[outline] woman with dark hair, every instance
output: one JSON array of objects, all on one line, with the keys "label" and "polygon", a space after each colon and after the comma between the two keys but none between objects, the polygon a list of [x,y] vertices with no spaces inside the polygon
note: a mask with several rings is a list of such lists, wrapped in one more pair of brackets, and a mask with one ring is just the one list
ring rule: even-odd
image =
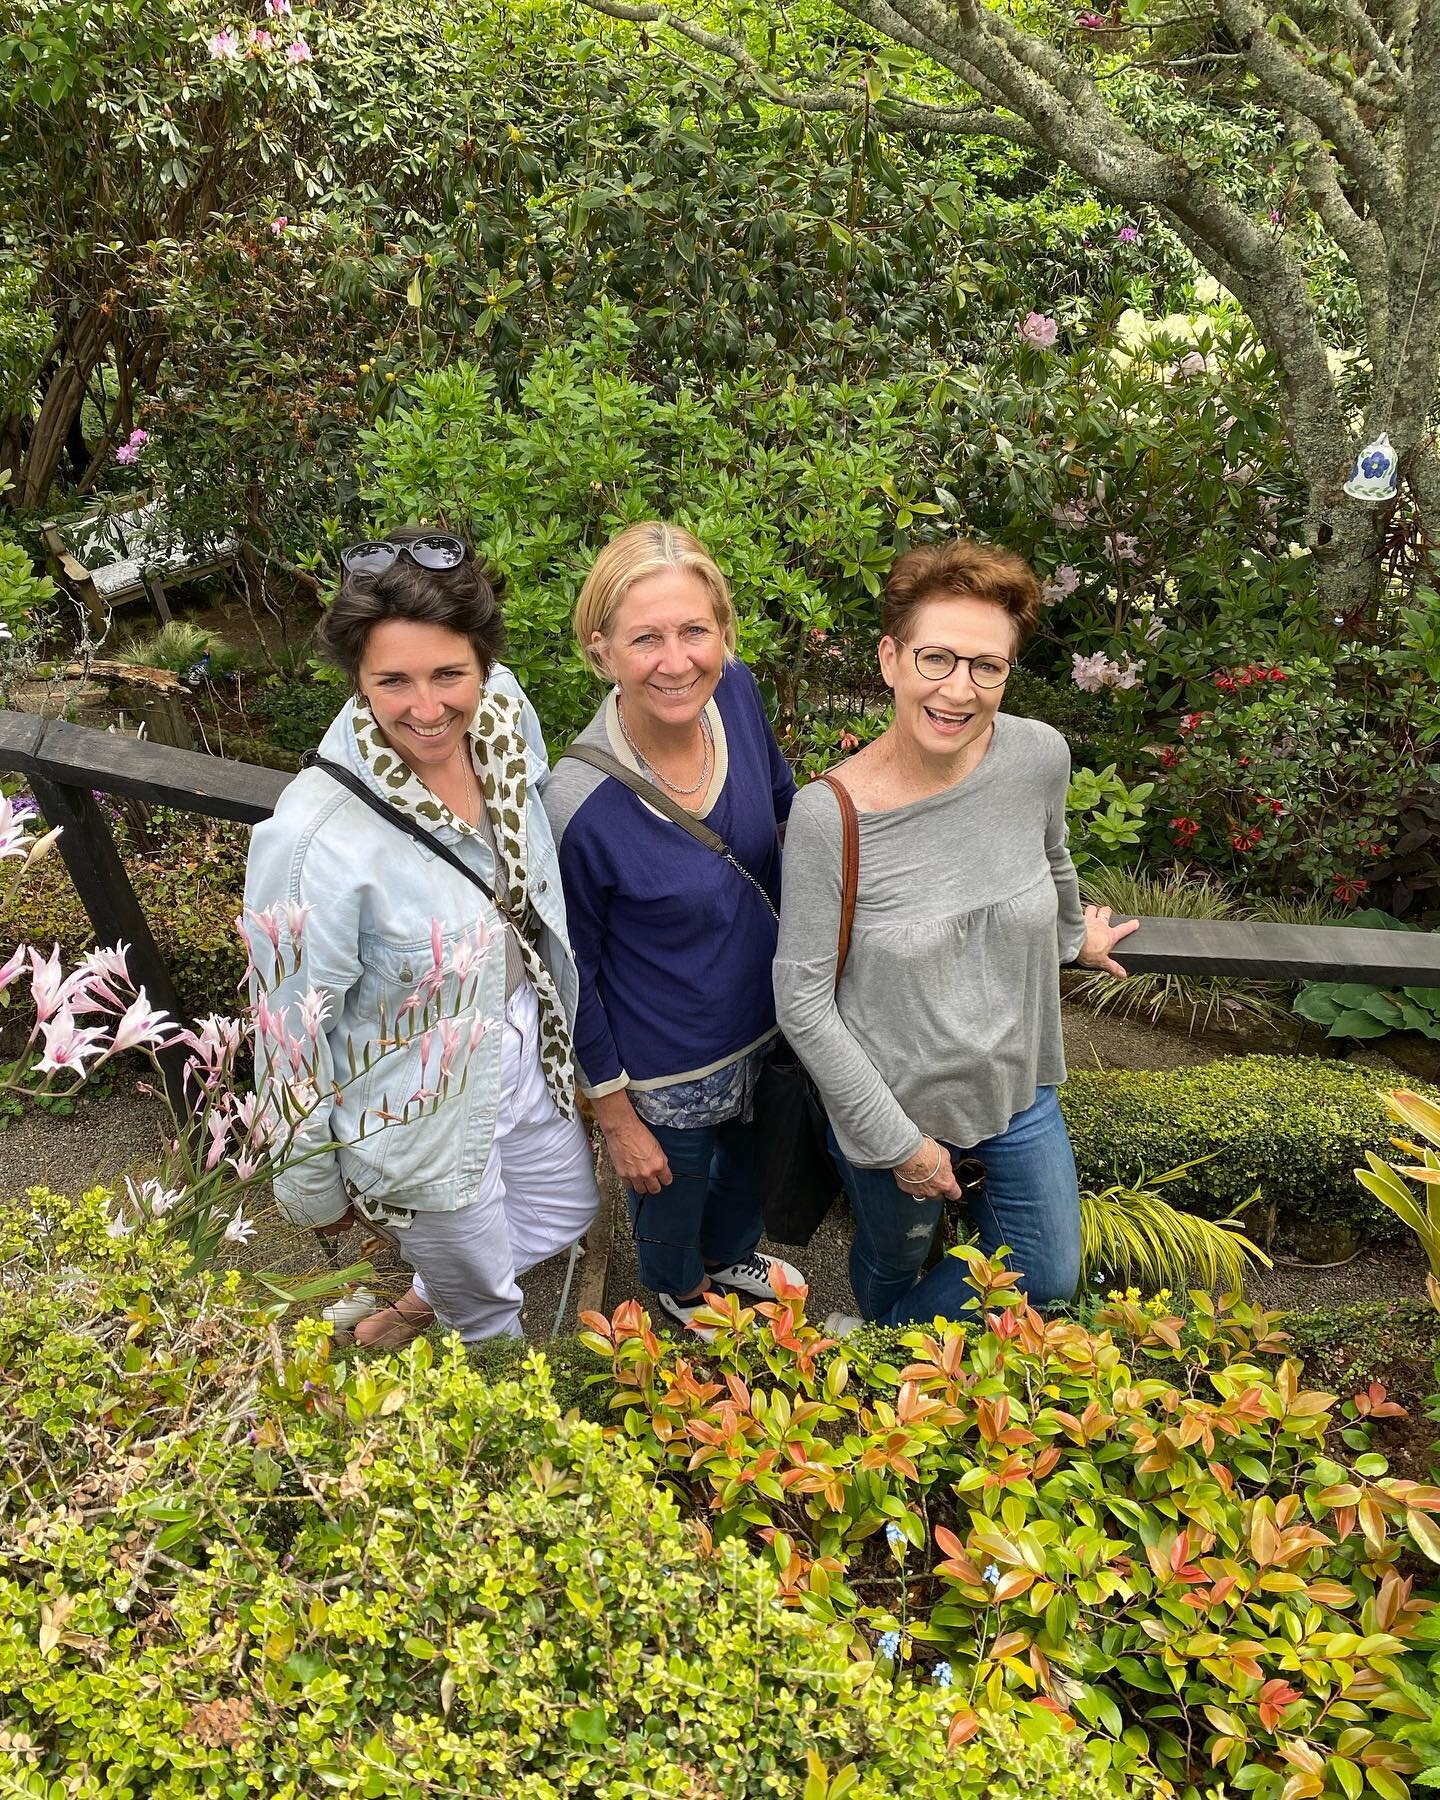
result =
[{"label": "woman with dark hair", "polygon": [[[1075,1166],[1055,1090],[1065,1077],[1057,970],[1069,961],[1123,975],[1110,952],[1135,924],[1111,925],[1109,908],[1083,907],[1066,842],[1067,744],[1050,726],[1000,712],[1006,681],[1039,615],[1040,584],[1026,562],[1012,551],[955,540],[910,551],[896,562],[885,589],[878,663],[895,705],[883,735],[796,798],[786,838],[784,899],[774,976],[779,1024],[819,1087],[857,1226],[850,1256],[852,1288],[867,1318],[893,1324],[956,1316],[975,1301],[961,1262],[945,1257],[922,1278],[946,1200],[961,1197],[951,1155],[962,1150],[985,1164],[986,1181],[973,1209],[983,1251],[1009,1246],[1034,1304],[1069,1301],[1079,1278],[1079,1210]],[[848,953],[836,984],[847,835],[855,893]]]},{"label": "woman with dark hair", "polygon": [[[354,691],[324,736],[317,765],[303,770],[253,836],[246,881],[246,910],[310,907],[293,972],[263,932],[250,933],[256,969],[271,1009],[323,1006],[312,1108],[273,1183],[278,1206],[292,1221],[337,1234],[360,1215],[394,1238],[417,1278],[403,1299],[355,1326],[357,1341],[394,1347],[438,1317],[467,1341],[519,1332],[521,1272],[579,1239],[598,1202],[590,1146],[574,1110],[571,1035],[578,990],[552,836],[539,796],[548,773],[544,742],[532,706],[502,662],[501,584],[453,534],[406,528],[344,550],[341,587],[320,628],[321,651],[349,677]],[[406,1094],[424,1092],[439,1045],[397,1042],[396,1023],[427,974],[460,964],[474,970],[473,1029],[449,1035],[446,1098],[399,1123],[386,1123]],[[256,1076],[285,1081],[262,1034]]]}]

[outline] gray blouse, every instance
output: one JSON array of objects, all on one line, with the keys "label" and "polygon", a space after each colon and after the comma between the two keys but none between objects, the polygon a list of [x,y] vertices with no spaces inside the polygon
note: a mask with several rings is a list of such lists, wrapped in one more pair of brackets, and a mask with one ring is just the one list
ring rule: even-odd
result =
[{"label": "gray blouse", "polygon": [[785,845],[782,916],[774,971],[777,1013],[784,1034],[817,1083],[842,1151],[857,1167],[895,1167],[915,1153],[925,1135],[966,1149],[1000,1133],[1035,1100],[1037,1089],[1065,1080],[1057,969],[1077,955],[1085,936],[1077,878],[1066,845],[1065,801],[1070,767],[1068,745],[1051,726],[997,714],[990,749],[972,773],[952,789],[884,812],[861,812],[859,881],[851,947],[837,993],[834,987],[840,904],[841,830],[837,799],[823,782],[802,788],[790,816]]}]

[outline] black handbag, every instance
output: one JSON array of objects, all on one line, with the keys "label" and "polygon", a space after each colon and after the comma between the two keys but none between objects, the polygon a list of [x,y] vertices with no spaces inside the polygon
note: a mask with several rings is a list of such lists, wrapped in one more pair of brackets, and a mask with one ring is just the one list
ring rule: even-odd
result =
[{"label": "black handbag", "polygon": [[[753,1114],[758,1145],[757,1181],[766,1234],[772,1241],[788,1246],[806,1246],[842,1190],[842,1181],[827,1143],[828,1122],[811,1078],[783,1038],[778,1040],[756,1083]],[[613,777],[711,851],[719,855],[759,893],[772,917],[778,916],[765,888],[733,854],[720,836],[609,753],[591,746],[578,744],[561,753]],[[842,906],[836,974],[837,984],[848,952],[858,881],[858,819],[852,798],[837,781],[822,776],[837,794],[842,816]]]}]

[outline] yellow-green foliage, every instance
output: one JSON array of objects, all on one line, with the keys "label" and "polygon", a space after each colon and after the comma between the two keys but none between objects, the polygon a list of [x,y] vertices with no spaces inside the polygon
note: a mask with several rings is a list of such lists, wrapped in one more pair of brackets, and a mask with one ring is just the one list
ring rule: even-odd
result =
[{"label": "yellow-green foliage", "polygon": [[948,1751],[957,1697],[852,1653],[850,1629],[786,1605],[773,1561],[685,1521],[643,1450],[558,1409],[540,1355],[514,1380],[490,1386],[455,1341],[360,1365],[331,1358],[327,1326],[302,1324],[287,1352],[238,1293],[238,1278],[186,1274],[159,1236],[109,1237],[102,1190],[71,1206],[38,1189],[0,1214],[0,1434],[0,1726],[9,1792],[83,1800],[359,1796],[420,1800],[455,1794],[522,1800],[848,1796],[850,1800],[1104,1800],[1123,1791],[1088,1766],[1084,1733],[1065,1736],[1044,1709],[1025,1704]]},{"label": "yellow-green foliage", "polygon": [[1212,1292],[1242,1294],[1250,1261],[1270,1262],[1234,1222],[1210,1220],[1168,1203],[1155,1189],[1164,1182],[1186,1182],[1191,1171],[1181,1168],[1156,1177],[1142,1188],[1116,1184],[1099,1192],[1083,1191],[1080,1197],[1082,1267],[1085,1277],[1099,1272],[1122,1283],[1136,1282],[1148,1291],[1183,1288],[1192,1281]]},{"label": "yellow-green foliage", "polygon": [[1245,1217],[1256,1233],[1273,1211],[1281,1237],[1293,1221],[1358,1220],[1377,1234],[1395,1234],[1388,1212],[1357,1193],[1353,1172],[1368,1151],[1385,1151],[1393,1129],[1371,1070],[1323,1059],[1255,1056],[1226,1059],[1173,1071],[1083,1071],[1072,1074],[1060,1095],[1083,1189],[1101,1190],[1116,1182],[1143,1185],[1145,1177],[1194,1162],[1181,1197],[1186,1208],[1215,1219],[1234,1216],[1260,1191],[1260,1204]]},{"label": "yellow-green foliage", "polygon": [[[1373,1152],[1367,1152],[1367,1168],[1355,1172],[1361,1184],[1415,1233],[1429,1263],[1428,1287],[1435,1304],[1440,1307],[1440,1106],[1410,1090],[1400,1090],[1384,1097],[1391,1117],[1424,1140],[1423,1144],[1395,1138],[1394,1145],[1406,1151],[1412,1160],[1404,1164],[1386,1161]],[[1418,1185],[1418,1195],[1410,1183]]]}]

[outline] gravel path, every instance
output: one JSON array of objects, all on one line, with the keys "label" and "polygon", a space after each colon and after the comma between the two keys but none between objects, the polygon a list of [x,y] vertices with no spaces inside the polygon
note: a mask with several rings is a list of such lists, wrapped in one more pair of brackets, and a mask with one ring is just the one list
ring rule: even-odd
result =
[{"label": "gravel path", "polygon": [[[0,1195],[21,1193],[31,1185],[45,1185],[58,1192],[80,1192],[98,1183],[119,1186],[127,1174],[143,1179],[163,1141],[166,1113],[154,1097],[138,1092],[133,1078],[123,1077],[106,1094],[82,1096],[70,1117],[57,1118],[33,1108],[0,1133]],[[1333,1269],[1279,1265],[1252,1278],[1251,1296],[1269,1307],[1307,1309],[1364,1300],[1424,1296],[1424,1260],[1416,1251],[1386,1246]],[[1225,1040],[1150,1029],[1066,1006],[1066,1052],[1072,1067],[1177,1067],[1209,1060],[1227,1050],[1292,1050],[1292,1043]],[[850,1231],[848,1209],[839,1204],[804,1251],[775,1249],[800,1268],[811,1287],[810,1314],[818,1321],[830,1310],[854,1311],[846,1264]],[[295,1279],[321,1272],[327,1266],[311,1233],[291,1227],[269,1203],[256,1207],[259,1235],[236,1256],[236,1263]],[[568,1259],[560,1255],[524,1277],[526,1336],[543,1341],[553,1329]],[[608,1309],[630,1296],[641,1296],[632,1234],[622,1208],[616,1219],[606,1298]],[[374,1256],[377,1290],[386,1295],[400,1293],[408,1283],[408,1272],[393,1253]],[[362,1234],[358,1229],[336,1242],[340,1266],[363,1260]],[[573,1300],[560,1329],[574,1330]],[[1385,1072],[1398,1081],[1404,1074],[1390,1065]]]}]

